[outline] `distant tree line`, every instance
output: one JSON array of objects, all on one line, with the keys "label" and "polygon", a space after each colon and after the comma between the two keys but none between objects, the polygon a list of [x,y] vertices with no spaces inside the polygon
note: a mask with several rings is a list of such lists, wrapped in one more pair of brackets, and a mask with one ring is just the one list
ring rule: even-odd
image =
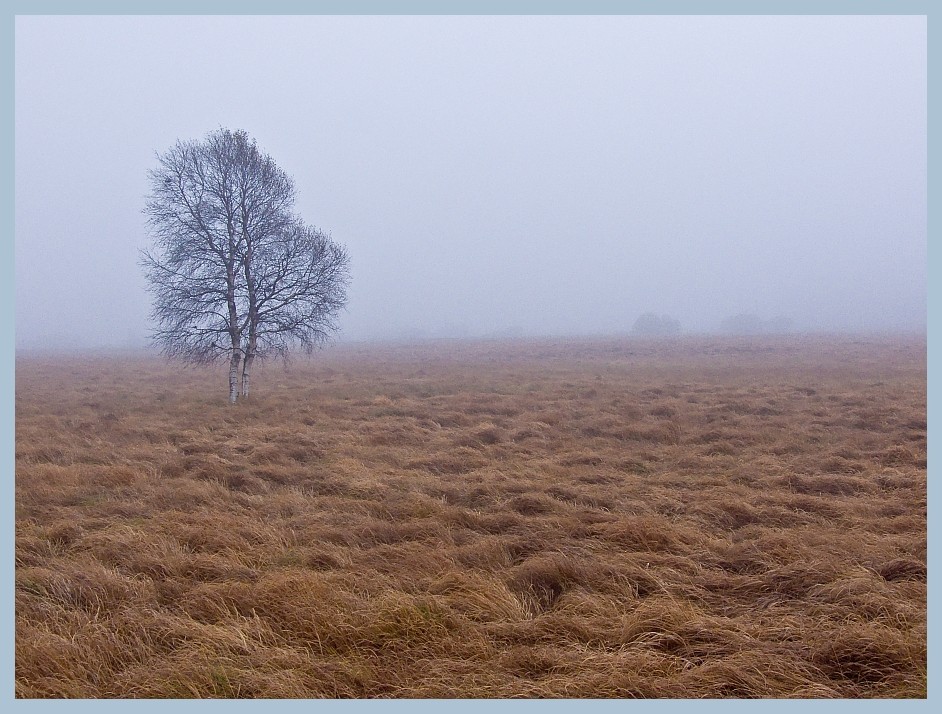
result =
[{"label": "distant tree line", "polygon": [[[793,328],[792,320],[783,316],[777,316],[770,319],[763,319],[758,315],[750,313],[741,313],[727,318],[722,321],[719,330],[722,334],[737,335],[781,334],[791,332]],[[681,334],[681,324],[677,319],[665,314],[658,314],[654,312],[647,312],[637,317],[630,333],[636,336],[651,337],[661,337]]]}]

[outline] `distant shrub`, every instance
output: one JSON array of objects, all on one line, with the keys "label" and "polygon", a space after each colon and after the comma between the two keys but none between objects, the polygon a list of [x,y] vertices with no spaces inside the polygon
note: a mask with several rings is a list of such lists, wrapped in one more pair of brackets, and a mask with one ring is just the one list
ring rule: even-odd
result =
[{"label": "distant shrub", "polygon": [[679,321],[667,315],[658,315],[652,312],[640,315],[636,320],[632,329],[632,334],[640,336],[660,336],[675,335],[680,333],[680,325]]}]

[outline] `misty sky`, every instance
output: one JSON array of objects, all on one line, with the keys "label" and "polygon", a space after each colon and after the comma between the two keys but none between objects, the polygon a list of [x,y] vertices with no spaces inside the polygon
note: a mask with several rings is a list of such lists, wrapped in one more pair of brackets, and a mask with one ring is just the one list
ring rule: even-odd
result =
[{"label": "misty sky", "polygon": [[15,151],[16,345],[21,348],[138,346],[147,337],[149,302],[137,255],[149,240],[142,211],[156,152],[219,127],[245,129],[296,181],[299,214],[347,246],[352,260],[352,283],[341,339],[482,335],[513,331],[528,335],[624,333],[642,312],[669,313],[688,331],[713,330],[730,314],[786,315],[802,330],[925,328],[927,281],[927,43],[925,17],[309,17],[17,17],[15,54]]}]

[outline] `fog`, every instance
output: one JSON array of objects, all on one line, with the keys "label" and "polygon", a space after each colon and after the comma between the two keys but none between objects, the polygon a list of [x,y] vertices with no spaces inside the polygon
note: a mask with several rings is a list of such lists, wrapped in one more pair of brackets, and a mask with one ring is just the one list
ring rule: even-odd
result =
[{"label": "fog", "polygon": [[220,127],[245,129],[295,180],[300,215],[348,247],[353,278],[340,340],[491,335],[579,335],[628,333],[638,315],[651,311],[678,319],[685,333],[718,330],[726,318],[740,313],[789,318],[796,330],[925,330],[927,278],[927,43],[925,17],[18,17],[15,23],[15,246],[16,348],[137,348],[147,341],[149,300],[137,255],[150,243],[142,210],[156,153]]}]

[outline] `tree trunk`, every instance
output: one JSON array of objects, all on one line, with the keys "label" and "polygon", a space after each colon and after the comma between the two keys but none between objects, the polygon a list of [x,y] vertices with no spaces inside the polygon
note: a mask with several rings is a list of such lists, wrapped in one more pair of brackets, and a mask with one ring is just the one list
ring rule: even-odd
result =
[{"label": "tree trunk", "polygon": [[234,347],[230,361],[229,380],[229,402],[234,404],[237,400],[239,391],[239,368],[241,357],[241,350]]},{"label": "tree trunk", "polygon": [[248,397],[250,389],[250,373],[255,357],[254,350],[250,349],[247,350],[243,365],[242,376],[242,397]]}]

